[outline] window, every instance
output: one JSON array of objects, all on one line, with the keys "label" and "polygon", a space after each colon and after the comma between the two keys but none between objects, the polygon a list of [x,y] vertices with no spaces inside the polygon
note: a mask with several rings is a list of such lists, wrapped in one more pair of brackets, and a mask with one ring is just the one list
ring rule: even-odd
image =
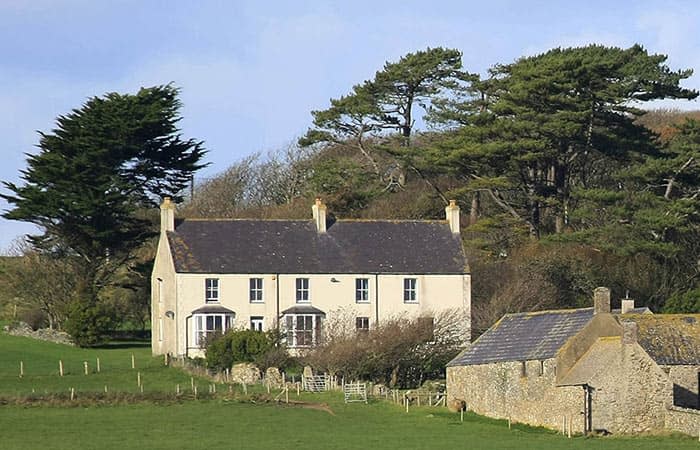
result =
[{"label": "window", "polygon": [[296,302],[299,303],[309,302],[309,278],[296,278]]},{"label": "window", "polygon": [[542,376],[544,373],[544,362],[545,361],[541,360],[539,362],[539,367],[538,376]]},{"label": "window", "polygon": [[207,303],[218,302],[219,300],[219,279],[213,278],[207,278],[205,281],[205,300]]},{"label": "window", "polygon": [[157,278],[158,299],[159,306],[160,305],[162,305],[163,301],[163,281],[161,278]]},{"label": "window", "polygon": [[203,347],[208,336],[214,333],[223,333],[232,328],[233,327],[234,315],[229,313],[218,313],[216,314],[197,314],[193,315],[194,325],[193,329],[194,335],[194,346]]},{"label": "window", "polygon": [[414,278],[404,278],[404,302],[407,303],[417,302],[416,285],[418,281]]},{"label": "window", "polygon": [[250,278],[249,283],[249,299],[251,303],[263,302],[263,278]]},{"label": "window", "polygon": [[369,318],[367,317],[356,317],[356,330],[359,332],[368,332],[369,330]]},{"label": "window", "polygon": [[521,361],[520,374],[521,377],[527,377],[527,365],[526,361]]},{"label": "window", "polygon": [[356,291],[355,298],[356,302],[360,303],[369,301],[369,279],[365,278],[356,278]]},{"label": "window", "polygon": [[290,347],[309,347],[317,344],[321,341],[322,316],[315,314],[292,314],[286,316],[286,333],[287,345]]},{"label": "window", "polygon": [[264,318],[259,316],[254,316],[250,318],[250,329],[254,331],[258,331],[262,332],[264,327]]}]

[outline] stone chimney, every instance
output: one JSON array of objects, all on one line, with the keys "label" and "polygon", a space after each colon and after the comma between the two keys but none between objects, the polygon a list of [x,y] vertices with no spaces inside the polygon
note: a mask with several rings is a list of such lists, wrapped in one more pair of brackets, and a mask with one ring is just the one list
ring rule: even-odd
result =
[{"label": "stone chimney", "polygon": [[638,327],[637,323],[630,321],[622,321],[621,324],[623,329],[622,334],[622,341],[621,339],[622,344],[633,344],[637,342],[638,338]]},{"label": "stone chimney", "polygon": [[447,221],[453,234],[460,234],[460,209],[455,200],[450,200],[449,205],[445,208],[446,218]]},{"label": "stone chimney", "polygon": [[599,287],[594,290],[594,314],[605,313],[611,313],[610,294],[610,290],[605,287]]},{"label": "stone chimney", "polygon": [[312,207],[313,219],[314,219],[318,234],[319,233],[326,233],[326,223],[327,207],[322,202],[320,198],[316,198],[313,206]]},{"label": "stone chimney", "polygon": [[170,196],[165,196],[160,207],[161,213],[161,233],[169,231],[174,231],[175,227],[175,205],[172,201]]},{"label": "stone chimney", "polygon": [[634,310],[635,306],[635,302],[633,299],[625,298],[621,300],[621,314],[626,314],[630,313]]}]

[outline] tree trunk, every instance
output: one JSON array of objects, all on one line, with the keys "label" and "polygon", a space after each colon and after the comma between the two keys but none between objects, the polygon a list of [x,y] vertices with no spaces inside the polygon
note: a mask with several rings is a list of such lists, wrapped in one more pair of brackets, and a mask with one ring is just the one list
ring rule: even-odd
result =
[{"label": "tree trunk", "polygon": [[474,225],[478,220],[480,213],[480,192],[476,190],[472,195],[469,220],[469,225]]}]

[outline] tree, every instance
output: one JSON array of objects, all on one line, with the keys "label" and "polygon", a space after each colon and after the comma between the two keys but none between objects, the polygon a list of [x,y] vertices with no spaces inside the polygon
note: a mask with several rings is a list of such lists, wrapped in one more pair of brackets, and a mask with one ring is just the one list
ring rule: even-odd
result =
[{"label": "tree", "polygon": [[331,143],[340,144],[359,151],[370,165],[376,177],[383,178],[384,174],[377,155],[387,143],[387,137],[399,135],[400,147],[408,147],[415,125],[416,105],[427,111],[431,102],[453,89],[470,76],[462,71],[461,52],[453,49],[430,48],[405,55],[397,62],[387,62],[382,70],[376,73],[374,79],[354,86],[350,94],[331,101],[331,108],[312,112],[313,126],[299,142],[303,146],[319,143]]},{"label": "tree", "polygon": [[[476,185],[472,188],[487,192],[492,200],[510,214],[526,222],[534,239],[549,231],[561,233],[569,221],[573,188],[590,186],[601,181],[598,177],[610,179],[611,167],[628,164],[643,154],[655,152],[653,138],[647,129],[634,121],[644,112],[637,107],[642,102],[665,98],[695,98],[699,93],[679,86],[680,81],[692,75],[692,70],[671,71],[665,64],[666,55],[649,55],[639,44],[626,49],[591,45],[583,48],[554,49],[540,55],[520,59],[513,63],[492,67],[489,79],[473,82],[472,92],[481,93],[470,98],[468,105],[449,103],[437,106],[448,109],[432,116],[462,124],[460,135],[439,158]],[[553,224],[547,223],[545,219],[553,219]]]},{"label": "tree", "polygon": [[37,224],[44,233],[28,237],[37,250],[60,255],[75,262],[81,277],[74,300],[82,305],[71,308],[81,317],[95,311],[101,290],[108,285],[116,271],[132,257],[133,251],[154,234],[152,224],[142,212],[142,208],[153,208],[162,196],[171,196],[178,200],[194,171],[204,166],[199,162],[205,153],[202,143],[191,139],[182,139],[178,127],[180,103],[177,89],[170,85],[142,88],[136,95],[112,93],[91,98],[81,107],[57,119],[57,127],[49,133],[40,133],[39,153],[27,155],[28,168],[22,171],[23,186],[5,182],[5,187],[12,193],[0,195],[14,207],[3,214],[5,218]]}]

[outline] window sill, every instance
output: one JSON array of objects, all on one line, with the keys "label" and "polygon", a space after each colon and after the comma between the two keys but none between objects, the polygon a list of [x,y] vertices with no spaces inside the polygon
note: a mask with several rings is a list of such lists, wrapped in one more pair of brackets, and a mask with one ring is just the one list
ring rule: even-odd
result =
[{"label": "window sill", "polygon": [[218,300],[205,300],[205,304],[218,304],[221,302]]},{"label": "window sill", "polygon": [[252,300],[248,302],[251,304],[264,304],[265,302],[261,300]]},{"label": "window sill", "polygon": [[415,300],[404,300],[404,304],[419,304],[419,301]]},{"label": "window sill", "polygon": [[355,303],[358,304],[369,304],[372,303],[368,300],[356,300]]}]

